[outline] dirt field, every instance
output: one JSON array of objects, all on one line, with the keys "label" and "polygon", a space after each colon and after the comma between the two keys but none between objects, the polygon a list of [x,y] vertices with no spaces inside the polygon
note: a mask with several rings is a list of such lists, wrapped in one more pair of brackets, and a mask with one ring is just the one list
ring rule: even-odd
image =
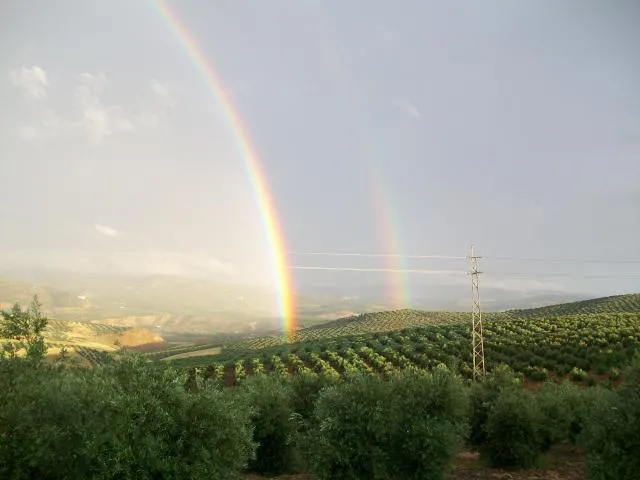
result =
[{"label": "dirt field", "polygon": [[[586,480],[586,458],[584,453],[575,447],[571,446],[559,446],[554,448],[542,458],[540,467],[532,469],[512,471],[484,468],[480,463],[477,454],[465,452],[460,455],[456,461],[454,466],[447,476],[447,480]],[[314,480],[313,476],[302,474],[298,475],[286,475],[275,478],[279,480]],[[253,475],[248,475],[245,480],[261,480],[265,477]]]}]

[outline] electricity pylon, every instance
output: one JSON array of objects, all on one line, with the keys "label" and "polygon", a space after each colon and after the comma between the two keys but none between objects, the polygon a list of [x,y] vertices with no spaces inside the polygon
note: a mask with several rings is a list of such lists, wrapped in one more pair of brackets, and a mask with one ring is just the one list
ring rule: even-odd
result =
[{"label": "electricity pylon", "polygon": [[485,374],[483,335],[482,320],[480,304],[479,284],[478,281],[480,272],[478,269],[478,261],[479,257],[475,255],[474,245],[471,245],[469,257],[470,263],[470,270],[469,274],[471,278],[472,290],[472,344],[473,366],[473,376],[474,380],[482,378]]}]

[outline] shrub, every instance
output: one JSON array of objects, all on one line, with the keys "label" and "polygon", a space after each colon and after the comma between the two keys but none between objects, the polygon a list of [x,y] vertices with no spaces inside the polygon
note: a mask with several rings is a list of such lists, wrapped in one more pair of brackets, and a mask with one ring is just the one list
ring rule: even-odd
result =
[{"label": "shrub", "polygon": [[539,426],[541,416],[533,395],[524,390],[504,390],[499,396],[488,412],[485,429],[486,435],[486,440],[480,448],[481,454],[492,467],[520,467],[525,468],[533,466],[542,450],[541,432]]},{"label": "shrub", "polygon": [[585,380],[588,387],[592,387],[596,385],[597,385],[597,381],[595,377],[591,375],[588,375]]},{"label": "shrub", "polygon": [[291,378],[291,391],[290,402],[292,410],[306,420],[312,419],[317,399],[322,389],[337,383],[337,380],[331,377],[310,373],[312,374],[300,374]]},{"label": "shrub", "polygon": [[590,480],[627,480],[636,479],[640,470],[640,434],[640,366],[640,357],[637,357],[632,366],[628,369],[624,383],[615,391],[600,390],[598,400],[589,402],[585,417],[585,427],[581,440],[587,449],[588,457],[588,472]]},{"label": "shrub", "polygon": [[320,393],[315,413],[319,426],[315,433],[315,446],[312,459],[313,469],[320,479],[402,479],[443,478],[445,469],[460,447],[467,429],[466,422],[467,405],[466,394],[462,381],[449,372],[437,369],[433,374],[402,372],[386,380],[375,376],[358,376],[348,382],[327,388]]},{"label": "shrub", "polygon": [[541,382],[549,379],[549,371],[545,368],[533,368],[530,373],[529,375],[532,380]]},{"label": "shrub", "polygon": [[615,381],[619,379],[621,375],[621,372],[619,368],[613,367],[609,370],[609,375],[608,373],[609,378],[611,381]]},{"label": "shrub", "polygon": [[581,429],[580,418],[580,405],[583,400],[580,390],[575,385],[568,382],[561,384],[546,382],[536,395],[536,400],[540,408],[541,418],[541,433],[543,450],[553,444],[574,442]]},{"label": "shrub", "polygon": [[575,367],[571,369],[570,374],[571,378],[575,381],[582,381],[586,379],[587,375],[588,375],[586,371],[580,368],[576,367]]},{"label": "shrub", "polygon": [[250,462],[250,469],[258,473],[274,475],[292,471],[295,457],[293,439],[294,425],[291,419],[292,412],[289,399],[291,390],[287,379],[272,375],[255,375],[246,378],[238,389],[238,394],[244,397],[252,407],[251,419],[254,429],[253,438],[257,445],[255,458]]},{"label": "shrub", "polygon": [[481,381],[472,385],[470,393],[470,434],[469,441],[472,447],[479,448],[487,440],[485,427],[489,410],[495,402],[502,391],[516,389],[520,388],[520,382],[511,368],[505,365],[500,365],[492,372],[487,374],[485,378]]},{"label": "shrub", "polygon": [[111,479],[193,478],[235,478],[239,470],[245,466],[254,448],[248,407],[231,396],[229,392],[205,388],[197,394],[187,392],[183,387],[185,379],[171,369],[158,366],[151,367],[136,358],[126,358],[119,362],[88,370],[42,365],[26,369],[13,362],[0,362],[0,381],[4,387],[9,380],[13,388],[0,388],[0,427],[4,433],[0,436],[0,478],[26,479],[33,478],[63,479],[74,478]]},{"label": "shrub", "polygon": [[318,426],[313,415],[316,403],[322,389],[337,383],[337,379],[323,375],[319,375],[312,373],[295,375],[290,379],[291,392],[289,398],[295,426],[295,436],[294,440],[296,457],[294,463],[296,469],[308,471],[310,467],[309,460],[312,451],[315,447],[313,433]]}]

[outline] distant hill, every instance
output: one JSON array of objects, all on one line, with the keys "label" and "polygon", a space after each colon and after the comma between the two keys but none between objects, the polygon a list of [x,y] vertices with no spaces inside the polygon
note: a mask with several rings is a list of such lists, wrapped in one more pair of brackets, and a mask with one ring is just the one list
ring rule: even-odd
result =
[{"label": "distant hill", "polygon": [[[43,312],[52,318],[72,321],[95,322],[122,327],[142,327],[157,330],[163,334],[179,332],[184,333],[215,334],[222,333],[245,334],[277,332],[282,322],[276,309],[277,299],[275,293],[265,288],[249,286],[224,284],[208,280],[164,275],[102,275],[42,270],[44,271],[15,273],[12,277],[0,277],[0,308],[9,308],[15,301],[25,306],[37,293],[43,306]],[[365,312],[373,309],[363,302],[341,300],[330,302],[325,299],[317,300],[307,296],[298,296],[296,300],[300,325],[307,326],[333,319],[347,312]]]},{"label": "distant hill", "polygon": [[546,306],[537,308],[510,310],[507,313],[523,317],[554,316],[561,316],[579,314],[608,313],[640,313],[640,294],[626,294],[592,299],[574,302]]}]

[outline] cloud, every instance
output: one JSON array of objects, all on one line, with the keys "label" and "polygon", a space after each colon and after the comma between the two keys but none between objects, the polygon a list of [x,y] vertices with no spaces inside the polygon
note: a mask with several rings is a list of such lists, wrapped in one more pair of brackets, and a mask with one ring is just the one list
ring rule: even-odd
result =
[{"label": "cloud", "polygon": [[17,251],[0,251],[0,269],[27,268],[39,268],[46,264],[49,269],[80,272],[86,273],[147,275],[151,274],[185,276],[186,277],[223,280],[237,277],[240,273],[234,265],[202,252],[188,253],[168,251],[95,251],[73,250],[58,250],[38,251],[21,250]]},{"label": "cloud", "polygon": [[420,118],[421,114],[418,108],[411,102],[405,99],[397,99],[392,102],[394,107],[398,108],[404,112],[408,115],[416,118]]},{"label": "cloud", "polygon": [[105,236],[112,237],[117,237],[120,233],[115,229],[111,227],[99,224],[95,224],[94,227],[97,232]]},{"label": "cloud", "polygon": [[24,66],[18,69],[15,69],[10,72],[10,77],[13,84],[17,87],[21,89],[25,97],[31,99],[41,99],[47,97],[46,87],[49,85],[45,71],[41,67],[37,66],[28,67]]},{"label": "cloud", "polygon": [[[133,133],[143,130],[157,127],[166,116],[166,111],[174,106],[175,97],[171,88],[160,80],[152,79],[147,95],[137,95],[138,100],[134,106],[107,103],[104,96],[111,83],[104,72],[83,72],[75,77],[75,84],[71,84],[73,92],[70,103],[67,98],[57,99],[56,104],[63,105],[54,111],[40,103],[35,110],[31,106],[30,119],[17,125],[16,134],[27,142],[49,140],[64,134],[69,136],[83,132],[93,145],[100,145],[108,138],[120,133]],[[16,68],[10,72],[11,81],[24,92],[25,97],[33,99],[41,99],[49,96],[44,88],[49,86],[46,74],[42,68],[36,66]],[[67,99],[67,112],[63,111]]]},{"label": "cloud", "polygon": [[32,141],[50,139],[60,135],[65,125],[59,117],[50,109],[44,109],[39,113],[39,117],[35,123],[29,124],[23,124],[18,127],[18,135],[25,140]]},{"label": "cloud", "polygon": [[166,107],[174,107],[174,102],[173,95],[171,90],[167,84],[162,83],[156,79],[151,79],[151,89],[154,94],[159,98],[162,104]]},{"label": "cloud", "polygon": [[107,137],[119,132],[134,132],[136,128],[131,119],[126,116],[122,107],[115,105],[108,106],[104,104],[100,97],[107,85],[107,79],[104,73],[93,74],[85,72],[79,76],[79,83],[74,90],[74,98],[81,113],[79,121],[74,122],[76,126],[86,131],[91,142],[100,143]]}]

